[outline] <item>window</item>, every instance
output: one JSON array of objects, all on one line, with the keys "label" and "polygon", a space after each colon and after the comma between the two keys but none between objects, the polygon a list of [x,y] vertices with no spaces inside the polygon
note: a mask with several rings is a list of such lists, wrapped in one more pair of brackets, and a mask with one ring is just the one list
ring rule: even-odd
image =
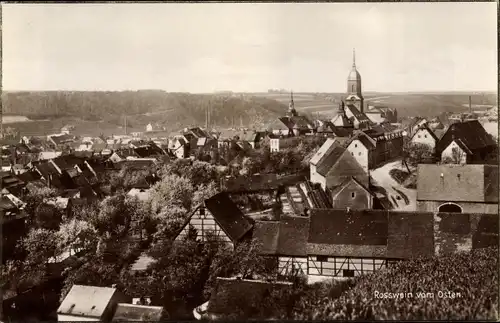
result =
[{"label": "window", "polygon": [[354,148],[357,148],[357,144],[353,145],[356,147]]},{"label": "window", "polygon": [[355,192],[351,192],[351,197],[354,198],[355,198]]},{"label": "window", "polygon": [[358,152],[358,155],[361,156],[361,152]]},{"label": "window", "polygon": [[326,256],[317,256],[316,259],[316,261],[325,262],[329,261],[328,260],[328,257]]},{"label": "window", "polygon": [[355,274],[354,270],[346,269],[344,269],[343,272],[343,277],[354,277],[355,275]]},{"label": "window", "polygon": [[420,134],[419,136],[418,134],[418,138],[421,138]]},{"label": "window", "polygon": [[202,206],[202,208],[200,208],[199,213],[201,215],[205,215],[205,210]]},{"label": "window", "polygon": [[351,155],[354,156],[354,154],[355,153],[351,152]]}]

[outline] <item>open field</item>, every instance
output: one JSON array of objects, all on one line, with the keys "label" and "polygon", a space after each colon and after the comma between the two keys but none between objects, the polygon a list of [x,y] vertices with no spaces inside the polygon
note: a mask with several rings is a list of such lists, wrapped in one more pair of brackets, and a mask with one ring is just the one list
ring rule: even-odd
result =
[{"label": "open field", "polygon": [[[452,112],[454,113],[468,111],[468,100],[469,94],[465,93],[367,93],[365,96],[365,101],[374,105],[382,105],[398,109],[398,116],[404,117],[409,116],[424,116],[429,117],[438,116],[444,113]],[[294,100],[297,110],[306,111],[310,113],[319,113],[328,117],[335,114],[339,100],[347,95],[338,93],[328,94],[300,93],[294,93]],[[471,94],[473,107],[481,107],[486,108],[496,105],[496,94],[492,93],[487,93],[483,94]],[[264,97],[276,100],[285,104],[289,104],[290,94],[270,93],[252,93],[252,95]]]}]

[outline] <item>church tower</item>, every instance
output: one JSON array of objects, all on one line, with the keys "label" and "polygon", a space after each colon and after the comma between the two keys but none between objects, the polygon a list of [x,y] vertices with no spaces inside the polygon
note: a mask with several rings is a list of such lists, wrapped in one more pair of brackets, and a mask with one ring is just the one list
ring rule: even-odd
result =
[{"label": "church tower", "polygon": [[299,115],[295,109],[293,98],[293,91],[291,91],[291,95],[289,104],[288,115],[290,117],[295,117]]},{"label": "church tower", "polygon": [[364,104],[364,99],[362,93],[362,86],[361,77],[356,67],[355,56],[355,51],[353,48],[353,63],[352,68],[349,74],[347,82],[347,94],[346,103],[355,105],[361,112],[363,112]]}]

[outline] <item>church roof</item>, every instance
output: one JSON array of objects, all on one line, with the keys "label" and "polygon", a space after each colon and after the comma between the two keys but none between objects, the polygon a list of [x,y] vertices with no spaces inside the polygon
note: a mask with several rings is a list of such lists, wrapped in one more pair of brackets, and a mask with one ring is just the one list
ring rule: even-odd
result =
[{"label": "church roof", "polygon": [[348,79],[350,81],[361,81],[361,77],[359,72],[358,71],[355,66],[353,66],[349,74]]}]

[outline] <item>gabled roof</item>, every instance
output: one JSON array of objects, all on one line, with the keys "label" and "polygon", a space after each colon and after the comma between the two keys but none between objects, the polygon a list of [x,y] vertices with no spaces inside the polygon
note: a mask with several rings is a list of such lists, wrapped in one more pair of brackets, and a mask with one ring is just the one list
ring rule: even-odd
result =
[{"label": "gabled roof", "polygon": [[340,147],[334,149],[332,153],[321,161],[319,166],[317,166],[317,172],[321,175],[329,178],[330,185],[336,186],[342,184],[346,178],[354,177],[361,183],[366,186],[368,185],[368,175],[356,159],[351,154],[347,149]]},{"label": "gabled roof", "polygon": [[472,164],[462,165],[444,164],[440,165],[428,164],[418,164],[417,181],[417,200],[422,200],[449,202],[457,201],[466,202],[498,203],[499,192],[498,189],[498,165],[482,165]]},{"label": "gabled roof", "polygon": [[75,140],[75,137],[72,135],[67,134],[64,134],[60,135],[55,135],[49,136],[53,142],[57,145],[63,144],[69,142],[71,142]]},{"label": "gabled roof", "polygon": [[430,135],[435,141],[438,141],[439,139],[434,132],[434,131],[429,128],[428,124],[423,124],[425,125],[420,126],[415,132],[411,138],[412,140],[419,131],[427,131]]},{"label": "gabled roof", "polygon": [[57,312],[58,314],[73,315],[85,317],[101,318],[112,299],[112,298],[117,291],[115,288],[90,286],[78,285],[73,285],[71,289],[61,304]]},{"label": "gabled roof", "polygon": [[346,114],[339,114],[333,118],[332,119],[331,121],[334,126],[338,127],[349,128],[353,127],[353,125],[352,123],[347,116],[344,115]]},{"label": "gabled roof", "polygon": [[113,317],[112,322],[125,321],[159,321],[162,319],[163,307],[157,306],[153,306],[139,305],[123,303],[118,303]]},{"label": "gabled roof", "polygon": [[325,176],[332,167],[338,162],[341,157],[346,151],[346,149],[337,145],[334,142],[326,151],[326,152],[319,157],[318,163],[316,165],[316,170],[320,175]]},{"label": "gabled roof", "polygon": [[310,163],[313,165],[318,165],[318,163],[333,151],[333,150],[336,146],[335,140],[331,138],[330,138],[325,141],[325,142],[318,150],[312,158],[311,157]]},{"label": "gabled roof", "polygon": [[356,135],[351,138],[350,142],[351,142],[357,139],[358,140],[369,150],[374,149],[376,148],[376,144],[373,139],[372,139],[364,132],[358,132]]},{"label": "gabled roof", "polygon": [[352,104],[347,104],[346,106],[345,104],[345,109],[348,109],[357,120],[361,123],[370,123],[370,122],[369,118],[354,105]]},{"label": "gabled roof", "polygon": [[243,213],[233,201],[232,201],[227,193],[221,192],[206,200],[204,203],[206,207],[220,226],[232,241],[238,241],[253,228],[253,224]]},{"label": "gabled roof", "polygon": [[339,193],[347,186],[352,182],[353,182],[359,186],[370,195],[374,196],[374,195],[367,187],[357,180],[356,179],[356,178],[352,176],[347,178],[346,178],[342,184],[338,186],[337,186],[331,191],[331,195],[334,200],[335,198],[335,196]]},{"label": "gabled roof", "polygon": [[41,174],[45,179],[48,179],[49,175],[57,175],[58,173],[57,169],[54,166],[54,165],[48,162],[44,162],[35,166],[35,167]]},{"label": "gabled roof", "polygon": [[436,151],[439,155],[453,140],[461,140],[464,145],[472,152],[479,150],[496,146],[496,143],[477,120],[472,120],[472,121],[453,123],[436,145]]}]

